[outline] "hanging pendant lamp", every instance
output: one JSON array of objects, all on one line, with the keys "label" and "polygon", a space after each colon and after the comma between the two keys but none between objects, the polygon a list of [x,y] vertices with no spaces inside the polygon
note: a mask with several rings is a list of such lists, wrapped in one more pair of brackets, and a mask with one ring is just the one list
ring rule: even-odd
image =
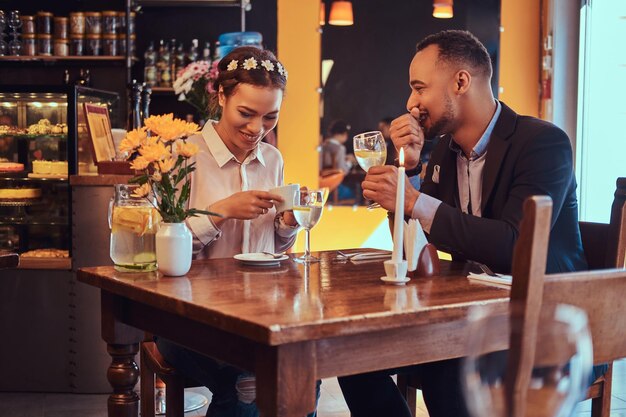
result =
[{"label": "hanging pendant lamp", "polygon": [[325,25],[326,14],[325,11],[325,4],[322,0],[320,3],[319,22],[320,27]]},{"label": "hanging pendant lamp", "polygon": [[433,5],[433,17],[438,18],[453,18],[453,0],[434,0]]},{"label": "hanging pendant lamp", "polygon": [[329,18],[329,24],[339,26],[349,26],[354,24],[352,6],[351,2],[346,0],[336,0],[332,2],[331,7]]}]

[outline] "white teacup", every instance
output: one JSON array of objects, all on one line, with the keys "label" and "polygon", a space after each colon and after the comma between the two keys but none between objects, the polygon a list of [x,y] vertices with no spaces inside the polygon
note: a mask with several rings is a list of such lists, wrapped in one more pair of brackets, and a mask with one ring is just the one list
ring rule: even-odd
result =
[{"label": "white teacup", "polygon": [[273,188],[269,190],[270,193],[280,195],[284,201],[275,205],[277,213],[278,213],[290,210],[293,208],[294,198],[296,194],[300,189],[300,184],[289,184],[278,187]]}]

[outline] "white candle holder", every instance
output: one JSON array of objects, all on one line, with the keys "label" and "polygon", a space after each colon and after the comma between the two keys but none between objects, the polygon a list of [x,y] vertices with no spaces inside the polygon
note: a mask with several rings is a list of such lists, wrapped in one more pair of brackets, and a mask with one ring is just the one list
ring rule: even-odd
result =
[{"label": "white candle holder", "polygon": [[386,276],[381,277],[381,280],[387,283],[398,285],[403,285],[411,279],[406,276],[408,265],[407,261],[403,260],[399,262],[396,262],[392,260],[385,260],[384,263],[384,267],[386,274]]}]

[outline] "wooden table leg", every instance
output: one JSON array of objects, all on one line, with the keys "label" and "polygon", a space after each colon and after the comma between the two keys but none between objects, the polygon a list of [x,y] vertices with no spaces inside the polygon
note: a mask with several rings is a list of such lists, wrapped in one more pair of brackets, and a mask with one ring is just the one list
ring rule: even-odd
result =
[{"label": "wooden table leg", "polygon": [[262,417],[304,417],[315,409],[316,360],[315,347],[314,343],[308,342],[259,349],[257,356],[257,367],[256,371],[257,385],[257,403]]},{"label": "wooden table leg", "polygon": [[107,350],[113,359],[107,371],[107,378],[113,389],[113,393],[108,398],[108,417],[138,417],[139,396],[134,392],[134,388],[137,383],[139,375],[139,369],[135,361],[135,357],[138,352],[139,344],[144,339],[144,332],[121,322],[124,312],[124,299],[103,291],[101,293],[102,329],[102,337],[107,344]]},{"label": "wooden table leg", "polygon": [[139,399],[138,395],[134,392],[134,388],[137,383],[139,375],[139,369],[135,360],[135,355],[138,353],[139,343],[125,345],[115,344],[107,344],[107,350],[113,359],[107,371],[107,378],[113,389],[113,393],[109,396],[108,403],[108,413],[109,417],[136,417],[138,413]]}]

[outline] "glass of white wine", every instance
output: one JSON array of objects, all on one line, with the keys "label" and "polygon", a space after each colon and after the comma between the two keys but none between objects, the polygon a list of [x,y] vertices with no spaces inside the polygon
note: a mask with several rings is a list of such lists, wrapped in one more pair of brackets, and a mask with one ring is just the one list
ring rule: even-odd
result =
[{"label": "glass of white wine", "polygon": [[293,213],[298,224],[304,228],[306,236],[305,241],[305,252],[303,256],[296,258],[296,261],[307,263],[320,261],[319,259],[311,255],[310,246],[310,231],[319,221],[322,215],[325,200],[324,196],[325,192],[321,189],[317,190],[303,189],[294,196]]},{"label": "glass of white wine", "polygon": [[371,166],[381,166],[385,164],[387,153],[385,139],[380,131],[371,131],[369,132],[361,133],[353,137],[354,153],[358,164],[367,172]]}]

